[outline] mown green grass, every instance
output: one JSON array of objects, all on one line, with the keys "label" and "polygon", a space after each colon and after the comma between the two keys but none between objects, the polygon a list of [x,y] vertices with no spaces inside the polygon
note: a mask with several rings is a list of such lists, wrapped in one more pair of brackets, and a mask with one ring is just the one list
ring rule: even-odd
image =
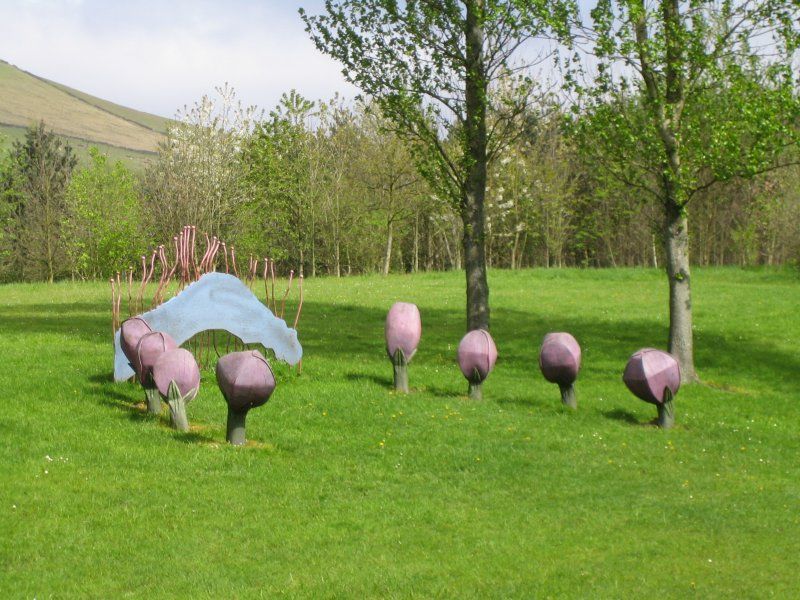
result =
[{"label": "mown green grass", "polygon": [[[656,410],[630,396],[620,379],[627,356],[642,346],[663,346],[666,334],[666,284],[661,272],[645,270],[491,272],[492,331],[501,353],[497,368],[484,386],[484,402],[470,402],[453,354],[465,326],[462,273],[310,280],[299,334],[305,350],[302,375],[277,365],[278,387],[270,402],[249,415],[247,448],[231,448],[224,443],[225,407],[210,371],[204,373],[201,394],[187,408],[194,431],[181,435],[143,412],[141,392],[134,385],[110,383],[111,349],[107,288],[101,284],[12,285],[0,288],[0,384],[4,401],[0,417],[0,591],[1,597],[419,597],[734,598],[795,597],[800,586],[800,455],[798,390],[800,327],[797,306],[800,278],[795,271],[696,270],[694,277],[697,361],[704,383],[683,388],[676,399],[677,429],[665,432],[648,425]],[[411,395],[390,393],[391,365],[383,350],[383,320],[390,303],[401,299],[420,305],[424,338],[410,368]],[[577,387],[579,411],[562,409],[557,388],[543,381],[536,363],[541,336],[552,330],[570,330],[583,345],[584,365]]]}]

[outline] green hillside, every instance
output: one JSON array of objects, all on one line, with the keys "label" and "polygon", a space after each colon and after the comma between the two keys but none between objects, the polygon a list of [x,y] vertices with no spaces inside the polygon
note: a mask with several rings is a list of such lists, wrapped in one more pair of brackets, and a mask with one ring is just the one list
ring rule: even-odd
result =
[{"label": "green hillside", "polygon": [[114,115],[133,122],[159,133],[165,134],[169,119],[148,113],[125,107],[74,89],[62,84],[44,79],[42,80],[76,98],[88,103]]},{"label": "green hillside", "polygon": [[[87,166],[89,158],[89,147],[96,147],[113,162],[120,161],[135,171],[142,171],[147,163],[155,158],[155,154],[151,152],[142,152],[69,136],[63,136],[73,148],[78,158],[80,165]],[[27,127],[0,125],[0,155],[7,150],[15,141],[24,139]]]},{"label": "green hillside", "polygon": [[15,140],[23,137],[25,128],[43,119],[49,128],[68,139],[81,156],[85,156],[85,151],[90,146],[97,146],[115,160],[122,160],[135,167],[142,165],[148,157],[152,157],[164,135],[168,120],[160,117],[118,105],[28,73],[0,59],[0,149],[7,147]]}]

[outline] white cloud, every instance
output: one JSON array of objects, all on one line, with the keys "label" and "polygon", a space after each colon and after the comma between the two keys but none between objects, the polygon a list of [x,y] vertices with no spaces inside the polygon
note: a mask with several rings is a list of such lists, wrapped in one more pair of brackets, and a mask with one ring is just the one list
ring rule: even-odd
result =
[{"label": "white cloud", "polygon": [[278,101],[281,93],[293,88],[309,98],[328,98],[338,91],[352,97],[357,91],[345,82],[336,63],[316,50],[304,31],[295,7],[286,2],[124,2],[68,0],[0,0],[0,57],[23,69],[81,90],[135,108],[169,116],[185,104],[190,104],[219,84],[230,82],[243,102],[269,109]]}]

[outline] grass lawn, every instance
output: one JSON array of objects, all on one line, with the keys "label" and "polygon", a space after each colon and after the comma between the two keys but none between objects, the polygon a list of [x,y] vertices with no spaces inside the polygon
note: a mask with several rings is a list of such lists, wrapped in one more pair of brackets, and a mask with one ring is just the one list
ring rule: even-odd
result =
[{"label": "grass lawn", "polygon": [[[204,371],[200,394],[187,408],[193,431],[182,435],[169,429],[166,416],[148,417],[136,386],[110,382],[112,356],[108,284],[13,285],[0,287],[0,437],[0,597],[412,597],[739,598],[796,597],[800,588],[800,321],[798,272],[695,269],[696,360],[704,383],[683,388],[676,398],[676,429],[664,432],[649,425],[657,410],[631,396],[620,380],[626,360],[640,346],[665,346],[667,288],[663,273],[649,270],[544,270],[491,273],[492,332],[501,356],[485,385],[483,402],[470,401],[453,355],[465,327],[462,273],[309,280],[299,336],[306,352],[301,376],[283,364],[275,367],[279,385],[270,402],[248,416],[248,446],[234,449],[224,443],[226,408],[211,371]],[[423,340],[410,368],[410,396],[389,392],[392,368],[383,348],[383,318],[395,299],[418,303],[423,319]],[[538,346],[545,332],[570,330],[583,346],[583,368],[577,384],[579,411],[562,409],[557,386],[546,383],[537,369]]]}]

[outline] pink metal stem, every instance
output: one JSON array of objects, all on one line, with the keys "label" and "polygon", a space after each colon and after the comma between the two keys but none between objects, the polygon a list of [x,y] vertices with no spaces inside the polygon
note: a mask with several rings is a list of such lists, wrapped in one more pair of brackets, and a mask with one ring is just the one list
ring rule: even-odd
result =
[{"label": "pink metal stem", "polygon": [[275,291],[275,279],[274,260],[270,259],[270,268],[272,284],[272,296],[273,308],[272,306],[273,313],[277,313],[277,301]]},{"label": "pink metal stem", "polygon": [[269,287],[267,284],[267,271],[269,268],[269,260],[265,255],[264,260],[264,297],[268,308],[269,306]]},{"label": "pink metal stem", "polygon": [[283,297],[282,302],[280,318],[282,319],[284,318],[285,306],[286,300],[289,294],[294,275],[294,271],[290,269],[290,273],[286,291]]},{"label": "pink metal stem", "polygon": [[116,302],[116,295],[114,279],[113,277],[109,279],[110,283],[112,296],[112,336],[116,333],[117,327]]},{"label": "pink metal stem", "polygon": [[299,320],[303,304],[303,282],[304,278],[302,274],[299,277],[298,286],[299,284],[299,302],[293,326],[294,329],[297,330]]},{"label": "pink metal stem", "polygon": [[231,255],[231,263],[233,268],[234,274],[238,279],[239,276],[238,271],[236,263],[235,253],[235,249],[234,245],[231,245],[230,249]]}]

